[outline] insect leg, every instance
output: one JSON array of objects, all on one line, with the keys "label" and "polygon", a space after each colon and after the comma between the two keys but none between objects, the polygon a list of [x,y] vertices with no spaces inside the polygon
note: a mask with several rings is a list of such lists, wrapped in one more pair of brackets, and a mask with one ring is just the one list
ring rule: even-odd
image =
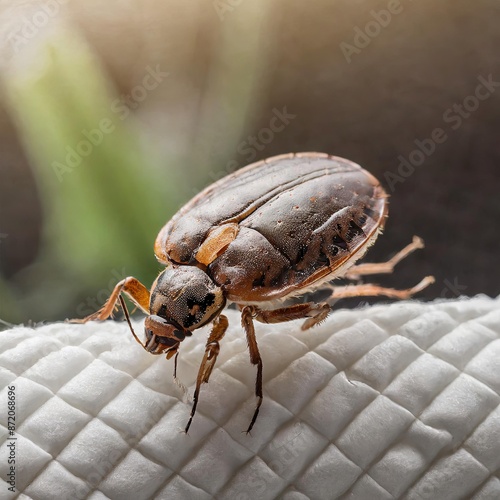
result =
[{"label": "insect leg", "polygon": [[250,360],[252,364],[257,365],[257,373],[255,387],[255,394],[258,399],[257,405],[250,423],[246,431],[247,435],[251,431],[256,421],[263,400],[262,381],[262,374],[263,366],[255,335],[255,331],[253,321],[253,317],[257,309],[252,306],[245,306],[241,312],[241,317],[242,325],[246,332],[247,342],[249,348]]},{"label": "insect leg", "polygon": [[282,308],[271,310],[263,310],[257,309],[254,318],[258,321],[265,323],[279,323],[303,318],[307,318],[301,328],[304,330],[308,329],[324,320],[330,312],[331,308],[327,302],[319,303],[308,302],[308,303],[297,304]]},{"label": "insect leg", "polygon": [[357,279],[364,275],[392,273],[396,264],[397,264],[416,250],[424,248],[424,243],[422,239],[414,235],[413,241],[386,262],[380,263],[365,263],[353,266],[346,273],[345,277],[349,279]]},{"label": "insect leg", "polygon": [[[187,392],[188,392],[187,388],[180,380],[177,376],[177,372],[178,358],[179,354],[176,350],[174,360],[173,378],[174,382],[179,388],[182,392],[184,402],[187,402]],[[168,355],[167,358],[168,360]]]},{"label": "insect leg", "polygon": [[420,292],[435,281],[434,276],[428,276],[423,279],[418,284],[411,288],[403,290],[382,287],[374,284],[349,285],[345,286],[332,286],[332,291],[331,298],[337,299],[353,297],[376,296],[384,296],[397,299],[407,299],[416,293]]},{"label": "insect leg", "polygon": [[149,314],[149,307],[150,293],[146,287],[136,279],[132,277],[127,277],[116,285],[113,291],[103,307],[96,312],[82,319],[74,319],[69,321],[73,323],[84,323],[93,320],[104,320],[111,316],[119,297],[122,292],[129,296],[136,306],[138,306],[141,310],[147,314]]},{"label": "insect leg", "polygon": [[219,341],[223,338],[228,326],[228,321],[227,317],[223,315],[219,315],[217,319],[213,321],[213,327],[207,340],[205,353],[198,372],[196,386],[193,399],[193,404],[189,420],[184,431],[187,433],[189,429],[197,408],[200,390],[202,383],[207,383],[213,370],[220,348]]}]

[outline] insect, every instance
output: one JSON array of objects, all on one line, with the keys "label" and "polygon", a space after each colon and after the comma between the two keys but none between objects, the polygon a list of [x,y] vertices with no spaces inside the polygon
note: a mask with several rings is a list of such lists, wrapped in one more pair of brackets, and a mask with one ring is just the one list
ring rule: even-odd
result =
[{"label": "insect", "polygon": [[[327,303],[302,302],[286,305],[284,301],[318,288],[338,277],[357,279],[364,275],[392,272],[395,264],[424,244],[418,237],[386,263],[356,265],[383,229],[388,212],[387,195],[375,177],[355,163],[345,159],[321,153],[292,153],[273,157],[247,166],[209,186],[179,210],[158,234],[154,248],[157,259],[165,266],[149,289],[131,276],[118,283],[103,308],[80,321],[103,320],[111,316],[119,300],[135,339],[151,354],[165,354],[168,360],[175,355],[174,378],[176,371],[178,349],[182,341],[200,327],[212,323],[196,382],[191,413],[184,431],[188,431],[196,411],[201,385],[208,382],[220,349],[220,342],[228,326],[228,319],[222,312],[228,302],[235,303],[241,312],[241,321],[247,340],[251,362],[257,369],[255,386],[256,406],[247,431],[251,431],[256,421],[263,399],[262,382],[263,366],[255,334],[254,322],[275,323],[303,319],[302,330],[306,330],[326,319],[332,307]],[[413,288],[398,290],[370,284],[330,286],[332,299],[381,295],[393,298],[408,298],[433,282],[429,275]],[[126,294],[147,316],[145,320],[145,343],[141,342],[132,327],[122,294]]]}]

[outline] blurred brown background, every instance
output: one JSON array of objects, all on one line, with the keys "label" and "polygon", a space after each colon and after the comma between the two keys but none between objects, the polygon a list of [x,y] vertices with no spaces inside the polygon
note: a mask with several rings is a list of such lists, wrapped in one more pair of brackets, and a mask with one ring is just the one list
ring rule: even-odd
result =
[{"label": "blurred brown background", "polygon": [[500,204],[500,64],[500,2],[491,0],[390,1],[318,0],[311,2],[284,0],[144,1],[49,0],[1,2],[0,102],[0,319],[11,322],[53,320],[89,314],[102,302],[118,280],[130,274],[149,284],[159,270],[152,251],[155,235],[169,217],[201,188],[225,174],[255,160],[290,151],[322,151],[349,158],[373,172],[391,194],[390,216],[384,235],[370,252],[367,260],[382,260],[404,246],[416,234],[424,238],[427,248],[400,264],[394,276],[380,277],[379,282],[402,287],[412,286],[426,274],[434,274],[438,281],[419,296],[427,299],[484,293],[494,296],[500,291],[498,267]]}]

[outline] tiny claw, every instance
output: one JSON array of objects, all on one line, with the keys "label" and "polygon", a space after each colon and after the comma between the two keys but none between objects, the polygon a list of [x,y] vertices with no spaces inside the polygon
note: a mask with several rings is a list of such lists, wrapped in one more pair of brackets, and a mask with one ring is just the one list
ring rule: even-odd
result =
[{"label": "tiny claw", "polygon": [[423,239],[415,235],[413,237],[412,243],[416,248],[421,249],[425,248],[425,243]]},{"label": "tiny claw", "polygon": [[413,294],[417,293],[423,290],[433,283],[435,283],[435,279],[434,276],[429,275],[429,276],[424,277],[420,282],[411,289]]}]

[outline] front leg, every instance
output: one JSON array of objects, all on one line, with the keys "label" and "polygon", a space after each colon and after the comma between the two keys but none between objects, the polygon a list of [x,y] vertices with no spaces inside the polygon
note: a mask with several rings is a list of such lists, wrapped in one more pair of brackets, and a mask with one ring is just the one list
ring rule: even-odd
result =
[{"label": "front leg", "polygon": [[147,314],[149,314],[149,310],[150,292],[145,286],[136,279],[132,277],[127,277],[116,285],[113,291],[103,307],[96,312],[82,319],[73,319],[69,322],[76,323],[85,323],[94,320],[105,320],[111,316],[122,292],[128,296],[141,310]]},{"label": "front leg", "polygon": [[211,374],[215,365],[216,360],[220,350],[219,342],[223,337],[228,327],[228,321],[227,317],[221,314],[213,323],[213,327],[206,343],[205,353],[198,372],[196,386],[193,399],[193,404],[189,420],[184,431],[187,433],[189,429],[196,411],[201,385],[203,383],[208,383]]},{"label": "front leg", "polygon": [[255,335],[253,320],[255,313],[258,309],[253,306],[246,306],[242,308],[241,315],[241,321],[246,334],[250,357],[251,364],[257,365],[257,373],[255,385],[255,394],[258,399],[257,405],[254,411],[254,413],[246,433],[248,434],[253,427],[257,418],[263,398],[262,381],[262,374],[263,366]]}]

